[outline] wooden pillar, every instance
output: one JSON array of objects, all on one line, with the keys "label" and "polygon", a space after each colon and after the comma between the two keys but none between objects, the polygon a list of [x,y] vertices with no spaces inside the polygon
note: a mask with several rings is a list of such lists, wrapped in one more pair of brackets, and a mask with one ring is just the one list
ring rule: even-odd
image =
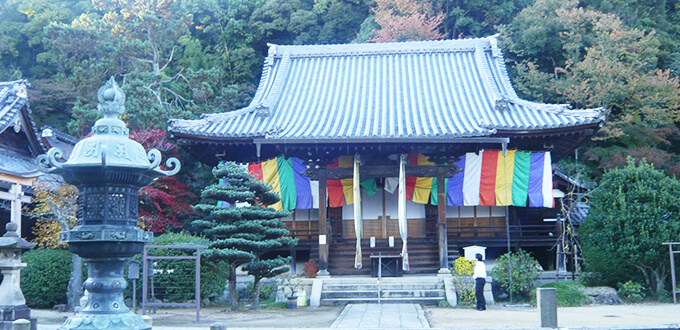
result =
[{"label": "wooden pillar", "polygon": [[437,207],[438,211],[438,238],[440,262],[440,268],[439,273],[447,274],[450,273],[448,266],[448,250],[447,231],[446,208],[447,203],[446,198],[446,189],[445,176],[446,167],[438,167],[436,179],[437,185],[437,199],[438,203]]},{"label": "wooden pillar", "polygon": [[316,273],[320,276],[326,276],[330,275],[328,271],[328,246],[330,242],[330,238],[328,237],[327,222],[327,192],[326,169],[322,168],[319,171],[319,260],[319,271]]}]

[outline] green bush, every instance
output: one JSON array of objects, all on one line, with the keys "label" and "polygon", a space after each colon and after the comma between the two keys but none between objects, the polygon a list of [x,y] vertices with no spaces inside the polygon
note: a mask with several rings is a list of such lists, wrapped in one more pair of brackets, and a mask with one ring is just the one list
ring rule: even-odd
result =
[{"label": "green bush", "polygon": [[[532,292],[534,291],[536,278],[541,268],[537,260],[533,258],[530,254],[521,249],[510,255],[506,253],[498,258],[494,267],[491,272],[494,281],[499,282],[502,288],[513,295],[514,298],[530,300]],[[510,258],[512,262],[512,278],[509,274]]]},{"label": "green bush", "polygon": [[458,303],[464,306],[473,305],[476,301],[474,289],[475,285],[471,275],[474,273],[474,261],[466,260],[465,257],[458,257],[451,268],[451,272],[453,276],[453,282],[457,297]]},{"label": "green bush", "polygon": [[540,287],[543,288],[556,288],[557,292],[557,307],[576,307],[585,305],[591,302],[591,300],[589,296],[579,290],[582,285],[571,281],[561,281],[559,282],[549,283]]},{"label": "green bush", "polygon": [[[276,283],[270,282],[260,282],[260,299],[262,300],[269,299],[276,291],[277,287]],[[254,282],[248,282],[246,290],[247,299],[252,299],[254,295]]]},{"label": "green bush", "polygon": [[68,284],[72,269],[71,254],[68,250],[48,249],[34,249],[23,254],[22,261],[27,264],[26,268],[22,269],[21,274],[21,287],[28,306],[32,308],[51,308],[55,305],[60,304],[66,304],[67,300],[66,294],[68,289]]},{"label": "green bush", "polygon": [[618,295],[628,301],[635,303],[642,301],[645,296],[644,289],[643,285],[633,281],[628,281],[624,283],[618,283],[618,289],[617,291]]},{"label": "green bush", "polygon": [[[184,302],[194,300],[195,284],[195,260],[153,260],[156,273],[153,277],[153,298],[166,302]],[[214,301],[224,293],[227,280],[226,267],[201,257],[200,266],[200,286],[201,300]],[[153,245],[207,245],[210,240],[184,232],[181,233],[166,233],[154,238]],[[169,249],[151,249],[149,253],[155,256],[189,256],[195,254],[195,250]],[[141,289],[142,271],[140,264],[140,281],[137,286],[138,290],[137,299],[141,301],[142,293]],[[128,279],[128,287],[126,291],[126,296],[131,297],[132,282]],[[141,256],[137,255],[133,259],[141,262]],[[148,299],[152,299],[151,291]],[[151,287],[151,281],[148,286]]]}]

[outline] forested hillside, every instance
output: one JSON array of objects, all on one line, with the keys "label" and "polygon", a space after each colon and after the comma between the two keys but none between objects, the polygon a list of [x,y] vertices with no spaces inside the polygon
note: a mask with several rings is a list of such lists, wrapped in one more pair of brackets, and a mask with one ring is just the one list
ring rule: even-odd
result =
[{"label": "forested hillside", "polygon": [[669,174],[680,174],[680,136],[677,125],[680,113],[680,91],[677,77],[680,72],[679,29],[680,1],[590,0],[339,0],[0,0],[0,80],[28,79],[31,84],[31,106],[37,126],[50,125],[79,137],[86,135],[97,117],[95,92],[112,74],[119,80],[127,95],[126,121],[132,130],[164,129],[168,118],[195,118],[206,112],[230,111],[247,105],[255,90],[268,44],[320,44],[468,38],[498,34],[515,87],[526,99],[549,103],[570,103],[576,109],[604,106],[609,112],[607,122],[594,141],[580,151],[581,163],[587,163],[596,177],[606,168],[626,165],[626,156],[644,158]]}]

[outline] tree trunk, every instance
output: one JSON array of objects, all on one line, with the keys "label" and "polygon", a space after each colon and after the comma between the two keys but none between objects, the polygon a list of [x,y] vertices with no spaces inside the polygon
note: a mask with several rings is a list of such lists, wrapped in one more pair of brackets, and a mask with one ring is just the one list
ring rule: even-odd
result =
[{"label": "tree trunk", "polygon": [[236,285],[236,281],[237,279],[236,272],[235,268],[231,268],[229,271],[228,280],[228,287],[230,299],[231,307],[231,309],[235,311],[239,309],[238,292],[237,294]]},{"label": "tree trunk", "polygon": [[72,254],[72,272],[69,281],[67,293],[67,305],[68,311],[73,312],[75,307],[79,306],[80,300],[83,294],[83,284],[82,277],[83,271],[82,262],[82,258],[76,254]]},{"label": "tree trunk", "polygon": [[255,277],[253,285],[254,287],[254,292],[253,301],[251,307],[251,309],[255,310],[259,310],[260,296],[261,287],[260,283],[260,279],[256,278]]},{"label": "tree trunk", "polygon": [[665,273],[663,268],[662,270],[662,266],[653,272],[655,281],[656,283],[655,292],[658,296],[665,288],[665,280],[667,275]]}]

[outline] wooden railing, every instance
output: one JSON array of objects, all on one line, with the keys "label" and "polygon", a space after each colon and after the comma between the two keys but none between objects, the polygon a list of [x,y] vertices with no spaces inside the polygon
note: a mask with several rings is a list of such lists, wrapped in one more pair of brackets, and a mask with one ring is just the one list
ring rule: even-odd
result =
[{"label": "wooden railing", "polygon": [[293,238],[297,238],[300,240],[318,240],[318,229],[302,229],[290,230],[289,228],[290,234],[291,232],[290,236]]},{"label": "wooden railing", "polygon": [[[447,230],[449,241],[458,242],[456,241],[465,242],[477,241],[488,242],[506,242],[508,230],[505,225],[500,225],[482,226],[448,226]],[[534,243],[544,245],[540,243],[554,242],[558,234],[554,224],[538,224],[536,225],[510,225],[509,229],[510,239],[516,243]],[[302,241],[318,241],[319,233],[317,228],[292,229],[288,228],[291,233],[290,237],[297,238]],[[332,229],[328,226],[327,240],[332,239],[330,231]],[[353,237],[343,237],[346,239],[353,239]],[[394,237],[398,238],[398,235]]]},{"label": "wooden railing", "polygon": [[554,242],[557,237],[557,233],[554,224],[540,224],[536,225],[510,225],[509,228],[505,226],[449,226],[447,229],[449,240],[458,241],[471,241],[475,240],[488,241],[506,241],[509,232],[510,239],[516,243],[539,243]]}]

